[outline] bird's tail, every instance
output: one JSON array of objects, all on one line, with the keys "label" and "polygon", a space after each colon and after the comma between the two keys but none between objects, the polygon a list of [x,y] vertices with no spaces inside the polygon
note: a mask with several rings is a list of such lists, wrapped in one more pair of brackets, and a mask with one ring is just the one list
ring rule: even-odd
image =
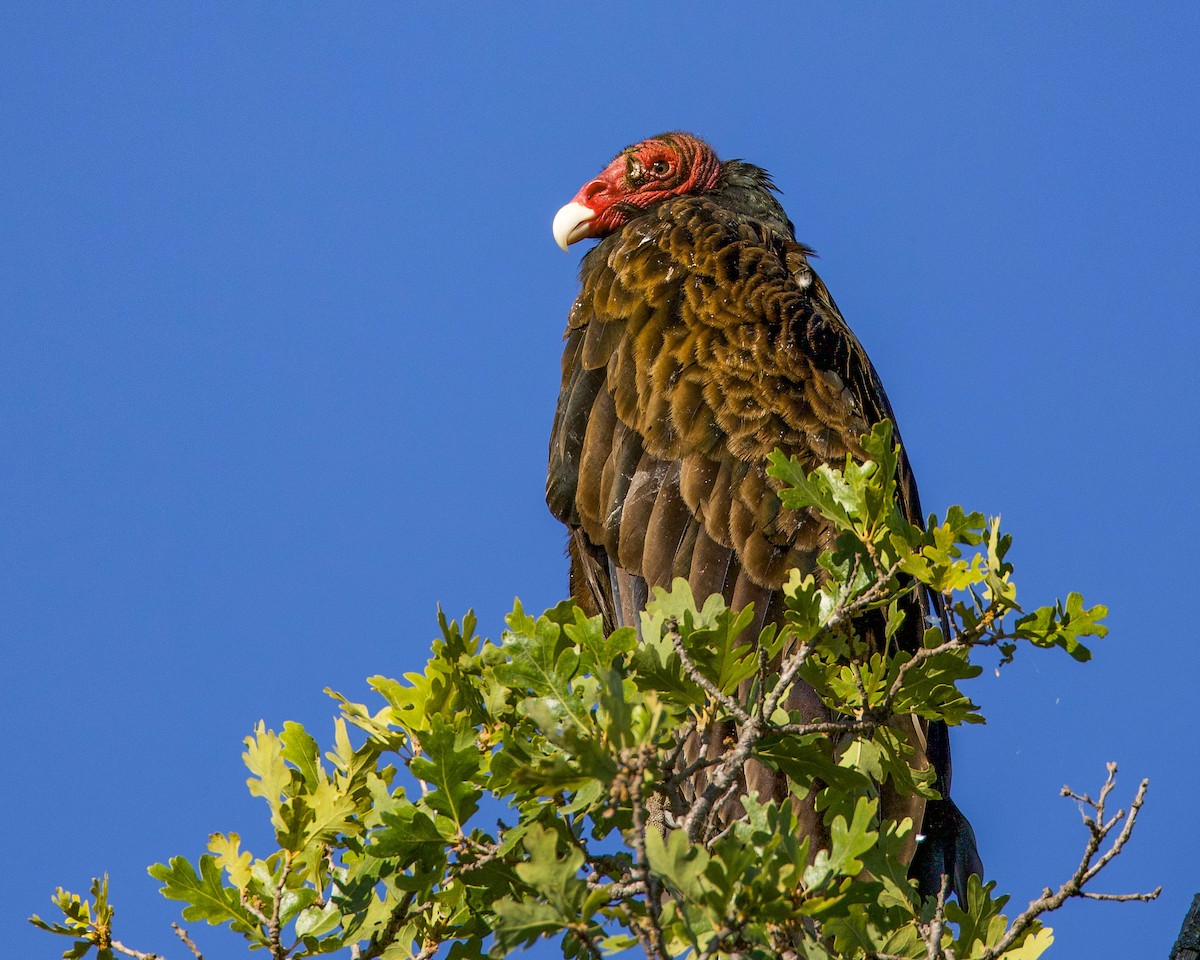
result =
[{"label": "bird's tail", "polygon": [[983,865],[977,849],[974,832],[970,824],[952,800],[946,798],[927,802],[922,831],[923,835],[908,874],[918,881],[918,891],[924,896],[936,896],[940,890],[942,875],[949,876],[950,889],[965,906],[968,880],[972,874],[983,877]]},{"label": "bird's tail", "polygon": [[968,879],[973,874],[983,877],[983,864],[977,849],[975,834],[969,822],[949,796],[952,772],[948,731],[944,723],[931,723],[928,730],[927,753],[936,776],[935,785],[942,799],[927,801],[917,852],[910,866],[909,875],[918,881],[919,892],[924,896],[935,896],[940,892],[942,875],[949,876],[951,890],[965,907]]}]

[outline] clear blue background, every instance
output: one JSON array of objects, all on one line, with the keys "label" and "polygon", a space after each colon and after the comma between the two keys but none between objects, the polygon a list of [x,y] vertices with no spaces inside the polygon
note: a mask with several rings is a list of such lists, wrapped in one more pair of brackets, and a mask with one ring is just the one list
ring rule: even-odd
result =
[{"label": "clear blue background", "polygon": [[[562,536],[542,503],[545,451],[579,249],[564,257],[549,237],[552,214],[623,145],[664,129],[685,128],[773,171],[799,233],[888,385],[930,511],[958,503],[1005,517],[1024,600],[1035,605],[1074,589],[1110,606],[1112,633],[1086,667],[1040,652],[972,687],[991,722],[956,736],[956,796],[975,824],[990,875],[1021,904],[1068,876],[1085,841],[1077,812],[1058,788],[1097,789],[1108,759],[1121,763],[1120,802],[1148,775],[1151,796],[1134,840],[1097,890],[1165,889],[1155,905],[1074,903],[1055,917],[1057,958],[1166,957],[1198,876],[1196,702],[1197,393],[1199,6],[1180,3],[998,4],[93,4],[10,2],[0,8],[0,670],[5,738],[0,944],[6,957],[53,957],[66,945],[25,925],[59,883],[82,892],[94,874],[111,872],[119,937],[136,948],[185,955],[168,930],[177,907],[160,898],[144,867],[178,853],[199,856],[211,831],[236,830],[262,851],[266,816],[245,791],[240,742],[258,720],[299,719],[328,739],[334,710],[324,685],[364,699],[368,674],[399,675],[423,662],[439,602],[454,616],[473,606],[494,637],[515,594],[539,610],[566,594]],[[210,957],[237,955],[224,932],[189,925]]]}]

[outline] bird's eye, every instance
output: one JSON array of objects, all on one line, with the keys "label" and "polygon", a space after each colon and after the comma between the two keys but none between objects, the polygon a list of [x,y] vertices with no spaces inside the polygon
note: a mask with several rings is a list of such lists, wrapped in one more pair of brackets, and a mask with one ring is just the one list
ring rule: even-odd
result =
[{"label": "bird's eye", "polygon": [[651,172],[658,176],[666,175],[670,170],[670,164],[664,160],[657,160],[650,165]]}]

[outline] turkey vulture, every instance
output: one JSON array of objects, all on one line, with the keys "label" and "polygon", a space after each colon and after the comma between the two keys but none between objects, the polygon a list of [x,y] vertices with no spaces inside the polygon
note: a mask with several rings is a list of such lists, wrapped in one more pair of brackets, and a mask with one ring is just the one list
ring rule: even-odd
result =
[{"label": "turkey vulture", "polygon": [[[832,546],[833,531],[816,512],[783,510],[774,481],[766,474],[767,458],[777,447],[809,468],[864,455],[857,439],[875,423],[894,416],[876,371],[811,265],[764,169],[739,160],[720,161],[708,144],[689,134],[673,131],[625,148],[554,217],[553,234],[562,249],[587,237],[601,240],[582,258],[581,289],[568,317],[560,392],[550,444],[547,501],[552,513],[568,527],[571,593],[586,611],[602,614],[606,628],[637,624],[650,591],[683,576],[698,600],[719,592],[735,610],[754,603],[754,631],[783,617],[782,585],[789,569],[814,570],[819,553]],[[950,759],[946,729],[912,719],[908,738],[923,761],[933,766],[942,801],[884,796],[885,816],[911,816],[923,836],[910,869],[924,893],[936,893],[945,872],[961,899],[969,873],[982,873],[970,826],[949,799]],[[899,480],[901,507],[918,524],[922,513],[910,465],[902,450]],[[783,796],[778,777],[757,765],[744,786],[766,796]],[[801,688],[788,704],[815,717],[828,714],[811,689]],[[812,807],[800,811],[802,827],[819,839],[825,834]],[[907,620],[918,639],[923,617],[916,611]]]}]

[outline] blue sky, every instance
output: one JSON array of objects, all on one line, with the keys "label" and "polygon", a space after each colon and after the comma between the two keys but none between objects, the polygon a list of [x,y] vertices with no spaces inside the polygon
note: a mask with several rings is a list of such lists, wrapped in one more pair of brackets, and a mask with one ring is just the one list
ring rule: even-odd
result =
[{"label": "blue sky", "polygon": [[[0,12],[0,683],[9,756],[0,791],[7,831],[0,938],[8,956],[55,957],[63,946],[24,924],[59,884],[81,892],[94,874],[110,871],[121,940],[179,957],[168,927],[176,912],[144,868],[177,853],[197,857],[211,831],[236,830],[261,850],[266,817],[245,790],[240,741],[258,720],[298,719],[328,738],[334,708],[323,687],[366,698],[365,677],[418,668],[434,632],[436,603],[456,617],[471,606],[494,637],[514,596],[539,609],[566,594],[563,539],[541,498],[562,331],[579,260],[553,246],[550,218],[622,145],[665,129],[686,128],[773,172],[799,234],[887,384],[930,511],[956,503],[1005,517],[1023,599],[1033,606],[1074,589],[1111,608],[1111,633],[1085,667],[1045,652],[973,683],[990,724],[955,737],[956,797],[974,822],[990,876],[1020,904],[1069,875],[1085,837],[1061,785],[1095,791],[1109,759],[1120,762],[1122,801],[1148,776],[1150,795],[1135,839],[1098,889],[1166,889],[1155,905],[1075,903],[1056,916],[1056,959],[1166,955],[1199,879],[1195,704],[1200,658],[1188,615],[1196,594],[1198,337],[1200,10],[1195,4],[773,4],[541,5],[91,4],[10,2]],[[191,926],[210,956],[234,946],[218,931]]]}]

